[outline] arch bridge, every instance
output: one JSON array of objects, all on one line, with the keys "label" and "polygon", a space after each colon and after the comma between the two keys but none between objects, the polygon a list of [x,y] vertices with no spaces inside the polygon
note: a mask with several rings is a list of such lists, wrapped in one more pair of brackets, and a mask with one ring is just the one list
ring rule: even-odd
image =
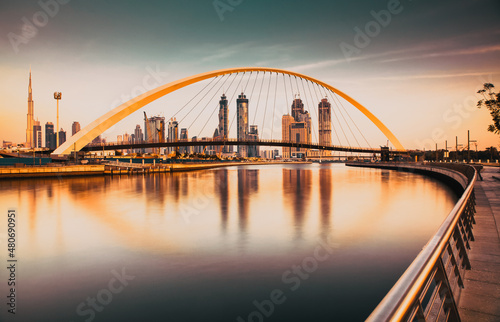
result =
[{"label": "arch bridge", "polygon": [[[260,67],[240,67],[211,71],[184,78],[155,88],[120,105],[95,120],[71,137],[54,151],[51,155],[67,155],[82,150],[87,151],[109,149],[130,149],[144,147],[188,146],[199,145],[261,145],[306,148],[337,151],[373,153],[382,151],[378,149],[335,145],[304,143],[276,140],[237,140],[226,138],[222,140],[199,141],[159,142],[154,143],[150,142],[139,144],[124,144],[120,145],[114,144],[94,146],[89,145],[92,140],[123,119],[150,103],[166,95],[192,84],[221,76],[250,72],[265,73],[294,77],[297,83],[297,78],[310,83],[338,95],[357,109],[369,119],[386,137],[396,147],[390,153],[402,153],[406,152],[399,140],[393,134],[379,119],[360,103],[345,93],[322,81],[306,75],[281,69]],[[289,86],[293,89],[292,81]],[[271,87],[271,79],[268,86]],[[299,89],[298,82],[296,89]],[[278,87],[276,78],[276,88]]]}]

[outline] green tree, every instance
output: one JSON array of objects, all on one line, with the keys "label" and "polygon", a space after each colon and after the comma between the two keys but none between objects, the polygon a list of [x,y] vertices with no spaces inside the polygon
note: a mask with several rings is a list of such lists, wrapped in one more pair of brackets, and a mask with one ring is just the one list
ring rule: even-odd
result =
[{"label": "green tree", "polygon": [[490,83],[484,83],[482,88],[477,93],[482,95],[484,99],[482,99],[477,102],[477,108],[486,107],[489,111],[493,121],[493,124],[488,125],[488,131],[492,132],[496,134],[500,134],[500,93],[495,93],[493,89],[494,89],[494,85]]}]

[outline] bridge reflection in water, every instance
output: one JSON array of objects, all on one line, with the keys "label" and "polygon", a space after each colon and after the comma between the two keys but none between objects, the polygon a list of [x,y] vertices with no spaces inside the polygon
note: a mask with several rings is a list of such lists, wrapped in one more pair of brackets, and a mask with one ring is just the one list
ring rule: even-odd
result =
[{"label": "bridge reflection in water", "polygon": [[[346,168],[342,165],[291,165],[243,166],[195,172],[142,176],[48,179],[0,182],[0,202],[7,205],[14,204],[18,207],[20,234],[19,245],[23,258],[22,274],[25,291],[18,293],[24,307],[23,318],[36,321],[84,320],[74,311],[78,305],[107,285],[111,271],[124,269],[136,278],[101,312],[97,312],[97,319],[128,321],[161,319],[180,321],[213,320],[221,321],[245,318],[256,309],[252,301],[264,301],[274,289],[281,289],[287,300],[275,308],[270,320],[296,321],[333,319],[344,320],[361,320],[366,318],[388,291],[434,232],[456,201],[454,194],[440,182],[420,175],[371,169]],[[292,290],[296,284],[284,281],[282,276],[314,253],[320,242],[329,239],[338,245],[330,256],[300,280],[300,286]]]}]

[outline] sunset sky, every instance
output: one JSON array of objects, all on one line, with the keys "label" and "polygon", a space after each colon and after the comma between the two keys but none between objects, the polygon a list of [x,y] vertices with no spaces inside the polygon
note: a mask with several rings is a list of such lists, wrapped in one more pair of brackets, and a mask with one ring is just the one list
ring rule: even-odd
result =
[{"label": "sunset sky", "polygon": [[[72,121],[79,121],[83,127],[111,109],[143,83],[145,76],[150,75],[156,87],[187,76],[222,68],[253,66],[281,68],[309,75],[330,84],[347,93],[369,109],[410,149],[434,149],[436,142],[442,149],[446,139],[450,147],[458,134],[460,143],[466,143],[467,129],[471,129],[471,139],[477,140],[479,149],[500,144],[500,137],[485,130],[492,119],[486,110],[476,108],[476,92],[484,82],[495,83],[500,91],[500,2],[493,0],[456,0],[348,1],[223,0],[217,1],[140,1],[52,0],[30,1],[4,0],[0,3],[0,139],[20,143],[25,141],[28,75],[31,64],[36,117],[44,124],[48,121],[56,122],[53,92],[62,91],[60,125],[70,133]],[[131,116],[105,134],[112,140],[125,131],[132,132],[136,124],[143,126],[142,112]],[[151,104],[151,113],[158,113],[168,107],[163,101]],[[360,40],[359,31],[367,31],[373,35]],[[210,137],[213,130],[203,134]]]}]

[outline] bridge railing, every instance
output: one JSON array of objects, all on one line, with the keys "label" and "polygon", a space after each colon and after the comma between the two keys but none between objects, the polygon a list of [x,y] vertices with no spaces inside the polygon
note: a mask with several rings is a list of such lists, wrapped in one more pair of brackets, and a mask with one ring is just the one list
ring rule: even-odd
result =
[{"label": "bridge railing", "polygon": [[[286,146],[310,149],[335,150],[340,151],[349,151],[357,153],[380,153],[380,149],[334,145],[327,145],[309,142],[298,142],[290,140],[262,139],[242,139],[228,138],[224,139],[220,138],[201,138],[196,140],[190,139],[181,139],[174,142],[154,140],[146,140],[134,143],[126,141],[99,143],[90,143],[86,146],[87,148],[110,147],[118,147],[121,149],[132,149],[136,146],[144,147],[144,145],[154,145],[155,147],[164,146],[183,146],[184,142],[186,146],[193,145],[258,145],[281,146]],[[406,153],[406,151],[392,150],[389,152],[397,154]]]},{"label": "bridge railing", "polygon": [[[474,186],[477,175],[476,169],[467,165],[445,166],[450,171],[457,171],[467,178],[468,184],[459,200],[442,224],[435,235],[431,238],[423,249],[393,287],[367,319],[369,321],[460,321],[458,310],[458,303],[464,279],[465,270],[470,268],[468,253],[470,242],[474,240],[472,232],[472,224],[474,224],[475,203]],[[434,163],[429,168],[442,168],[444,167]]]}]

